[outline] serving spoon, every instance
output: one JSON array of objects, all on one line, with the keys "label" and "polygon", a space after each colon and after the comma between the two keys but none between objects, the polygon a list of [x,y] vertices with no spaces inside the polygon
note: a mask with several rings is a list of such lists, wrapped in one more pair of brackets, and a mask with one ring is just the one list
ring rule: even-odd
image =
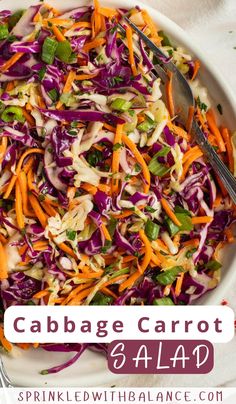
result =
[{"label": "serving spoon", "polygon": [[[188,118],[189,108],[193,107],[195,112],[196,104],[192,91],[186,79],[173,62],[166,60],[166,56],[159,47],[158,47],[133,23],[126,15],[122,15],[122,17],[132,28],[136,32],[140,38],[150,49],[158,60],[158,64],[154,65],[154,69],[152,69],[152,73],[159,76],[165,84],[169,79],[168,72],[172,72],[173,99],[176,110],[178,110],[178,118],[181,123],[185,124]],[[212,167],[221,180],[229,194],[234,204],[236,204],[236,179],[225,164],[221,160],[215,150],[211,145],[195,119],[193,119],[191,131],[196,141],[208,159],[209,162]],[[123,30],[125,29],[119,24]]]}]

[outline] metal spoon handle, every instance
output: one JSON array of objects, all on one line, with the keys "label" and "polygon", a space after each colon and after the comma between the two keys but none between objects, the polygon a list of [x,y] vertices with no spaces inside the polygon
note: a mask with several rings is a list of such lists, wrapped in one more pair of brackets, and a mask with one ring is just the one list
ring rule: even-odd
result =
[{"label": "metal spoon handle", "polygon": [[202,149],[204,153],[207,157],[210,163],[214,170],[218,175],[229,194],[235,205],[236,203],[236,179],[219,157],[215,150],[208,141],[198,125],[195,120],[193,123],[192,130],[197,142]]}]

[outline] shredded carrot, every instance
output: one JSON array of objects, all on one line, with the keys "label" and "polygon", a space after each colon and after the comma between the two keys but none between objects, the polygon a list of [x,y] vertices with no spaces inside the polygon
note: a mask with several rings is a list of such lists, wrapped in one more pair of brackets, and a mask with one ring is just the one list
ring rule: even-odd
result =
[{"label": "shredded carrot", "polygon": [[16,63],[24,54],[23,52],[18,52],[16,53],[0,67],[0,70],[2,73],[6,71]]},{"label": "shredded carrot", "polygon": [[192,75],[191,81],[193,81],[195,79],[200,68],[200,61],[198,60],[197,59],[194,63],[194,67],[193,76]]},{"label": "shredded carrot", "polygon": [[197,105],[196,114],[197,118],[199,121],[200,125],[201,125],[203,130],[208,132],[206,125],[206,122],[199,107]]},{"label": "shredded carrot", "polygon": [[29,103],[27,103],[25,108],[26,108],[27,111],[32,111],[33,109],[32,105]]},{"label": "shredded carrot", "polygon": [[0,164],[4,158],[7,148],[8,142],[8,138],[5,136],[4,135],[1,139],[0,150]]},{"label": "shredded carrot", "polygon": [[8,92],[14,89],[14,81],[10,81],[9,83],[8,81],[6,88],[6,92]]},{"label": "shredded carrot", "polygon": [[115,300],[119,297],[117,295],[108,288],[106,287],[104,287],[101,289],[103,293],[114,298]]},{"label": "shredded carrot", "polygon": [[8,275],[8,269],[6,253],[4,248],[2,242],[0,242],[0,263],[1,261],[0,270],[0,280],[7,279]]},{"label": "shredded carrot", "polygon": [[220,205],[222,202],[222,197],[221,193],[218,193],[215,200],[213,205],[214,207],[215,208],[219,206],[220,206]]},{"label": "shredded carrot", "polygon": [[52,29],[54,34],[56,38],[59,42],[63,42],[67,40],[66,39],[62,33],[56,25],[52,25]]},{"label": "shredded carrot", "polygon": [[190,133],[191,131],[194,115],[194,108],[195,107],[191,106],[190,105],[188,115],[188,119],[186,125],[187,132]]},{"label": "shredded carrot", "polygon": [[76,259],[78,259],[77,255],[74,252],[71,248],[64,243],[60,243],[59,245],[58,243],[58,247],[63,251],[69,255]]},{"label": "shredded carrot", "polygon": [[180,222],[171,208],[169,204],[165,198],[162,198],[161,200],[161,204],[163,208],[169,217],[176,225],[180,227],[181,226],[181,222]]},{"label": "shredded carrot", "polygon": [[80,21],[75,23],[74,23],[70,29],[70,30],[74,30],[74,29],[83,27],[86,28],[91,28],[91,22],[84,21]]},{"label": "shredded carrot", "polygon": [[103,15],[105,17],[106,17],[110,19],[114,17],[118,14],[116,10],[111,8],[100,7],[99,9],[99,13]]},{"label": "shredded carrot", "polygon": [[157,256],[154,252],[152,252],[151,259],[151,260],[156,266],[160,266],[161,262]]},{"label": "shredded carrot", "polygon": [[87,297],[90,293],[91,292],[93,291],[94,287],[90,287],[88,288],[87,288],[83,290],[74,297],[68,304],[69,305],[75,305],[80,304],[81,300],[82,300]]},{"label": "shredded carrot", "polygon": [[173,124],[172,122],[169,122],[167,125],[170,130],[176,135],[185,139],[188,141],[190,140],[190,137],[186,131],[182,128]]},{"label": "shredded carrot", "polygon": [[110,189],[109,185],[103,184],[99,184],[97,188],[101,191],[107,194],[110,194]]},{"label": "shredded carrot", "polygon": [[199,216],[197,217],[193,217],[191,218],[192,224],[202,224],[211,223],[213,221],[213,217],[207,216]]},{"label": "shredded carrot", "polygon": [[144,21],[146,24],[151,33],[151,35],[155,41],[156,43],[160,45],[161,43],[162,38],[160,37],[159,37],[157,28],[155,24],[150,16],[146,10],[142,10],[142,14]]},{"label": "shredded carrot", "polygon": [[234,236],[232,230],[229,228],[225,230],[225,235],[226,233],[227,240],[229,243],[233,243],[234,241]]},{"label": "shredded carrot", "polygon": [[75,78],[77,80],[89,80],[96,77],[98,74],[99,73],[95,73],[93,74],[84,74],[76,75]]},{"label": "shredded carrot", "polygon": [[8,198],[14,186],[18,176],[21,170],[24,159],[30,154],[35,153],[44,154],[44,151],[41,149],[36,148],[34,149],[30,149],[25,152],[24,152],[19,161],[16,170],[16,174],[12,176],[7,188],[7,189],[4,194],[3,198],[6,199]]},{"label": "shredded carrot", "polygon": [[122,136],[122,140],[125,144],[132,152],[138,163],[141,165],[143,173],[144,179],[145,179],[144,190],[145,193],[148,193],[150,186],[150,173],[145,161],[142,156],[138,150],[136,146],[133,142],[127,135],[123,134]]},{"label": "shredded carrot", "polygon": [[[76,75],[75,71],[71,70],[68,75],[66,81],[65,85],[63,89],[63,94],[68,93],[70,92],[72,85],[75,79]],[[57,109],[61,108],[62,104],[59,100],[56,106]]]},{"label": "shredded carrot", "polygon": [[44,290],[42,290],[37,293],[33,295],[33,298],[38,299],[40,299],[50,294],[50,292],[46,289]]},{"label": "shredded carrot", "polygon": [[184,276],[184,272],[183,272],[179,274],[177,278],[175,289],[175,295],[178,297],[179,296],[181,292],[181,288],[183,283]]},{"label": "shredded carrot", "polygon": [[97,38],[93,40],[92,41],[85,44],[83,48],[83,52],[87,53],[92,49],[96,48],[103,45],[106,41],[106,39],[104,38]]},{"label": "shredded carrot", "polygon": [[233,149],[231,141],[231,138],[228,129],[224,127],[222,130],[222,136],[225,143],[228,157],[229,168],[231,172],[234,172],[234,164]]},{"label": "shredded carrot", "polygon": [[119,281],[127,279],[127,277],[130,275],[126,274],[122,274],[124,275],[120,275],[111,279],[102,285],[102,287],[106,287],[112,284],[114,284],[118,282]]},{"label": "shredded carrot", "polygon": [[128,288],[132,287],[134,283],[135,283],[137,279],[139,279],[141,275],[139,271],[137,269],[137,271],[133,273],[130,277],[119,286],[119,292],[121,292],[127,288]]},{"label": "shredded carrot", "polygon": [[99,278],[103,275],[104,271],[102,270],[101,270],[97,272],[82,273],[76,274],[78,275],[72,275],[77,277],[79,278],[92,279]]},{"label": "shredded carrot", "polygon": [[116,130],[114,127],[106,123],[103,124],[103,125],[105,129],[106,129],[112,132],[115,132]]},{"label": "shredded carrot", "polygon": [[8,240],[0,233],[0,241],[4,246],[6,244]]},{"label": "shredded carrot", "polygon": [[185,163],[193,154],[194,156],[197,151],[197,153],[202,150],[198,147],[200,146],[195,146],[191,148],[184,154],[182,162]]},{"label": "shredded carrot", "polygon": [[22,108],[22,111],[23,115],[28,123],[29,123],[29,125],[33,127],[34,125],[35,127],[35,119],[31,116],[33,115],[29,114],[25,108]]},{"label": "shredded carrot", "polygon": [[46,213],[51,217],[57,216],[55,215],[58,213],[51,205],[44,201],[41,204]]},{"label": "shredded carrot", "polygon": [[197,248],[199,245],[199,239],[195,238],[196,239],[191,239],[182,243],[184,247],[192,246],[193,247]]},{"label": "shredded carrot", "polygon": [[48,242],[46,241],[38,241],[34,243],[33,244],[33,248],[38,251],[44,250],[44,249],[48,248]]},{"label": "shredded carrot", "polygon": [[94,195],[97,193],[97,187],[94,186],[88,183],[84,183],[80,185],[80,189],[81,188],[91,194]]},{"label": "shredded carrot", "polygon": [[18,226],[21,230],[23,229],[25,225],[24,221],[23,208],[22,195],[19,182],[17,179],[15,189],[15,204],[16,218]]},{"label": "shredded carrot", "polygon": [[214,135],[216,139],[219,149],[220,152],[225,152],[226,150],[225,144],[220,132],[216,124],[214,113],[212,109],[209,109],[206,113],[207,122],[210,129]]},{"label": "shredded carrot", "polygon": [[27,177],[28,188],[30,191],[35,190],[36,190],[36,188],[34,182],[35,181],[34,177],[34,173],[32,168],[30,168],[28,172]]},{"label": "shredded carrot", "polygon": [[[119,180],[116,178],[115,178],[119,171],[120,157],[121,148],[119,146],[118,149],[114,150],[113,150],[112,163],[112,174],[113,176],[111,188],[113,194],[118,192],[119,184]],[[117,145],[121,145],[122,135],[124,125],[122,124],[118,124],[117,126],[113,145],[114,145],[113,149]]]},{"label": "shredded carrot", "polygon": [[102,223],[101,226],[102,232],[106,240],[111,241],[112,241],[112,239],[108,230],[104,223]]},{"label": "shredded carrot", "polygon": [[135,62],[134,53],[133,45],[132,30],[130,26],[127,26],[126,28],[126,32],[127,44],[129,52],[129,60],[133,75],[136,76],[138,74]]},{"label": "shredded carrot", "polygon": [[4,349],[8,351],[9,353],[12,349],[12,344],[6,339],[4,335],[4,331],[2,326],[0,326],[0,341]]},{"label": "shredded carrot", "polygon": [[201,150],[198,151],[197,151],[192,155],[191,155],[185,163],[183,167],[183,172],[181,178],[183,181],[188,171],[190,166],[191,166],[193,162],[203,156],[203,154]]},{"label": "shredded carrot", "polygon": [[70,19],[65,19],[58,17],[56,18],[52,18],[44,19],[43,23],[46,25],[48,25],[48,23],[54,24],[60,26],[67,27],[72,25],[73,23],[74,22]]},{"label": "shredded carrot", "polygon": [[134,215],[134,211],[132,210],[126,210],[126,211],[120,214],[113,214],[113,218],[114,217],[117,219],[119,219],[131,216],[133,213]]},{"label": "shredded carrot", "polygon": [[47,216],[43,211],[37,199],[33,194],[29,194],[29,200],[33,210],[35,213],[39,221],[43,228],[45,228],[47,225]]},{"label": "shredded carrot", "polygon": [[170,116],[172,118],[174,117],[175,111],[174,103],[173,98],[173,74],[172,72],[168,72],[168,78],[169,78],[166,83],[166,92],[167,104]]}]

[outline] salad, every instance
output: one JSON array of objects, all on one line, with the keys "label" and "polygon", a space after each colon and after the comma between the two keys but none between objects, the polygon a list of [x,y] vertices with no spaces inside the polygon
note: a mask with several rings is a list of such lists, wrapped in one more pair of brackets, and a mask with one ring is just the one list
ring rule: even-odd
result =
[{"label": "salad", "polygon": [[[202,152],[191,137],[191,125],[194,114],[206,136],[233,173],[236,174],[235,145],[227,128],[218,126],[206,89],[200,86],[198,78],[200,63],[179,47],[173,46],[166,34],[158,30],[148,13],[138,7],[130,10],[104,8],[95,0],[93,6],[80,7],[66,12],[61,12],[43,3],[15,12],[4,10],[0,12],[0,251],[1,310],[17,305],[188,305],[219,285],[221,264],[219,254],[223,246],[234,241],[232,226],[235,220],[235,208],[220,180],[215,174]],[[153,72],[156,61],[152,53],[122,19],[124,12],[162,49],[166,56],[164,62],[171,59],[190,82],[197,101],[196,113],[191,108],[185,127],[180,123],[173,102],[171,73],[165,87]],[[74,363],[85,349],[90,348],[106,352],[106,344],[45,344],[39,346],[49,351],[72,351],[76,354],[70,361],[41,373],[54,373]],[[3,325],[0,329],[1,347],[10,352],[14,347],[5,339]],[[28,349],[31,344],[17,344],[21,349]]]}]

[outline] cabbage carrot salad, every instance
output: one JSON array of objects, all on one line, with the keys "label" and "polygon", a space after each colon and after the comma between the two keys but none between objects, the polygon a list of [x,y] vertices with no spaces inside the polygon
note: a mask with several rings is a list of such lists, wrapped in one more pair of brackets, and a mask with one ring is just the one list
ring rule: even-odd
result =
[{"label": "cabbage carrot salad", "polygon": [[[164,32],[158,30],[148,13],[138,7],[131,10],[105,8],[96,0],[93,5],[62,12],[42,3],[14,13],[6,10],[0,12],[0,165],[0,258],[1,304],[2,312],[11,305],[172,305],[189,304],[218,285],[220,278],[219,252],[224,245],[234,241],[231,227],[235,219],[235,208],[220,180],[214,173],[206,158],[191,136],[191,125],[194,114],[206,136],[233,173],[236,169],[234,157],[235,147],[228,129],[218,126],[206,89],[199,85],[198,74],[200,63],[179,47],[174,47]],[[173,101],[171,73],[165,87],[152,71],[156,61],[152,53],[122,19],[123,12],[127,14],[166,55],[164,62],[171,59],[191,83],[197,103],[196,112],[191,109],[185,126],[181,125]],[[43,374],[56,372],[75,362],[87,347],[107,351],[104,344],[78,344],[42,345],[44,349],[53,351],[74,351],[75,355],[68,363],[43,371]],[[12,346],[5,338],[3,328],[0,328],[0,341],[4,349],[11,352]],[[24,349],[30,348],[30,344],[17,344]]]}]

